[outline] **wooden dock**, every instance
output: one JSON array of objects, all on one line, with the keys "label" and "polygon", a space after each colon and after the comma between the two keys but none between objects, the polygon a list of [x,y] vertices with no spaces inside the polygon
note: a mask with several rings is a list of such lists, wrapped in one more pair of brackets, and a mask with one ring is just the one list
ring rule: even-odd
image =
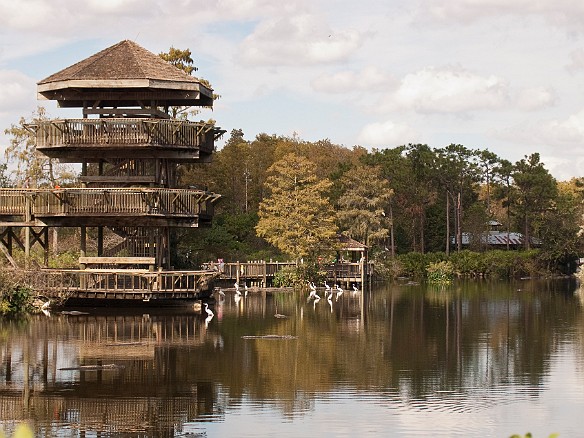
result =
[{"label": "wooden dock", "polygon": [[211,282],[218,276],[218,272],[208,271],[162,271],[152,272],[146,269],[41,269],[38,275],[33,276],[33,286],[36,292],[58,302],[70,300],[129,300],[146,302],[168,300],[196,300],[209,297],[212,292]]}]

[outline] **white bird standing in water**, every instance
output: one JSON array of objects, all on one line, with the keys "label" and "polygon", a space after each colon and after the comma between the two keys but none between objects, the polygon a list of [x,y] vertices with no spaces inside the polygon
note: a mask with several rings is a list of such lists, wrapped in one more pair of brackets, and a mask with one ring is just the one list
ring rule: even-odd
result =
[{"label": "white bird standing in water", "polygon": [[208,315],[206,319],[205,320],[205,328],[207,328],[210,321],[213,319],[214,315],[213,311],[210,309],[209,308],[207,303],[205,303],[205,310]]},{"label": "white bird standing in water", "polygon": [[331,287],[326,283],[328,282],[324,281],[325,292],[325,296],[327,296],[331,291]]},{"label": "white bird standing in water", "polygon": [[245,294],[244,292],[245,297],[247,297],[248,291],[249,289],[246,283],[244,284],[244,288]]},{"label": "white bird standing in water", "polygon": [[360,291],[354,283],[353,286],[353,293],[355,294],[359,292],[360,292]]},{"label": "white bird standing in water", "polygon": [[337,289],[336,296],[336,300],[338,300],[340,296],[341,295],[343,294],[343,290],[340,286],[336,285],[336,291]]}]

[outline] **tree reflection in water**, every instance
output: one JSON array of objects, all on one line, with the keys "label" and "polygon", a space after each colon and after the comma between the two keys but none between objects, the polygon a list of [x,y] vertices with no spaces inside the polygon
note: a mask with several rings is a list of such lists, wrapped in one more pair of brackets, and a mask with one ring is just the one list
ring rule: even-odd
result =
[{"label": "tree reflection in water", "polygon": [[[31,420],[38,435],[58,435],[67,430],[109,434],[129,433],[147,436],[176,436],[186,432],[203,433],[216,422],[229,424],[233,413],[241,409],[261,415],[269,408],[274,421],[319,415],[320,403],[348,398],[359,407],[362,400],[376,400],[388,419],[378,419],[381,430],[392,430],[392,409],[423,411],[439,410],[447,415],[464,416],[540,396],[547,389],[545,384],[560,349],[567,344],[574,346],[584,381],[584,326],[579,296],[573,283],[553,281],[515,284],[494,282],[461,282],[445,289],[435,289],[420,285],[384,285],[355,294],[347,293],[315,303],[306,301],[306,293],[251,293],[236,300],[229,292],[200,315],[186,308],[125,310],[91,309],[88,314],[77,315],[53,313],[50,318],[40,315],[21,320],[1,320],[1,421],[9,431],[18,421]],[[465,432],[486,432],[476,421],[456,428]],[[559,423],[557,430],[544,430],[546,434],[573,426]]]}]

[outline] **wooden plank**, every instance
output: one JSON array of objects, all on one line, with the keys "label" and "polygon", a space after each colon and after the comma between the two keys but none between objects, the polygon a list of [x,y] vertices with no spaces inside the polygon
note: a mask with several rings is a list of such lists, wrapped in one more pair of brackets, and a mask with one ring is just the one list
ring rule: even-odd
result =
[{"label": "wooden plank", "polygon": [[82,264],[155,264],[155,257],[79,257],[79,263]]}]

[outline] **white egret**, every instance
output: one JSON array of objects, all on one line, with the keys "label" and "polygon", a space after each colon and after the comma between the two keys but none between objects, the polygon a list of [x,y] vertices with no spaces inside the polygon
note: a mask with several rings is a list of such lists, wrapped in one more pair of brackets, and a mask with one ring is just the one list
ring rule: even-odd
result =
[{"label": "white egret", "polygon": [[209,308],[208,303],[204,303],[205,309],[206,312],[208,316],[212,317],[214,316],[214,312]]}]

